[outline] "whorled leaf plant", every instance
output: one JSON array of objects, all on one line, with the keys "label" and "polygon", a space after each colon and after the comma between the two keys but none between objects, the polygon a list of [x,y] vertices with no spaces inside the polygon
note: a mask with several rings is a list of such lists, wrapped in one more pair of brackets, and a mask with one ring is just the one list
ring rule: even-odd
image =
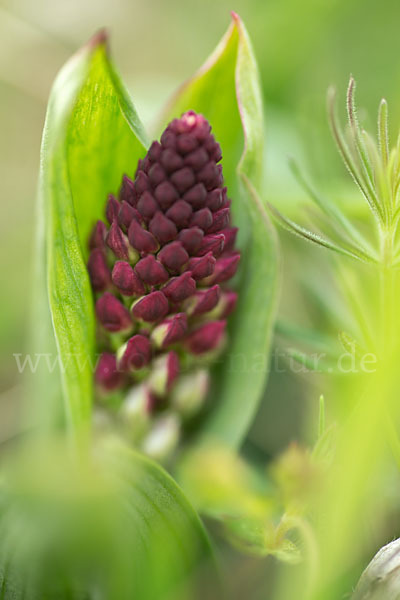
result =
[{"label": "whorled leaf plant", "polygon": [[[29,412],[35,423],[35,441],[25,444],[15,465],[3,471],[1,483],[1,598],[22,597],[28,589],[33,597],[125,598],[194,597],[193,571],[213,562],[209,543],[198,517],[175,482],[158,466],[134,451],[134,447],[158,457],[174,446],[170,425],[181,421],[188,449],[211,438],[237,448],[247,431],[265,385],[277,282],[276,239],[259,196],[263,155],[263,120],[257,68],[247,33],[239,17],[234,13],[230,29],[203,68],[177,93],[164,112],[160,142],[150,144],[128,95],[110,60],[106,33],[100,32],[68,62],[58,75],[51,94],[43,136],[39,188],[34,351],[55,358],[34,379],[35,399]],[[236,310],[227,327],[227,345],[217,357],[215,352],[221,344],[226,317],[238,297]],[[184,416],[205,399],[207,408],[186,428]],[[18,530],[27,522],[27,554],[18,547]],[[51,578],[42,567],[53,547]],[[240,251],[240,265],[232,290],[224,287],[237,268]],[[221,154],[225,181],[232,203],[231,208],[219,165]],[[240,230],[234,250],[236,228]]]}]

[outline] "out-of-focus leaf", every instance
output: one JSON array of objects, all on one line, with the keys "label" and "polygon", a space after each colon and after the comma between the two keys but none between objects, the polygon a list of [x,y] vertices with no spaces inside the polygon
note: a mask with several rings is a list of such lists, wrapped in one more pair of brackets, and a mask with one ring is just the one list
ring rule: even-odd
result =
[{"label": "out-of-focus leaf", "polygon": [[94,355],[94,324],[92,296],[85,263],[88,233],[95,220],[102,216],[106,193],[117,191],[123,172],[132,173],[139,157],[144,153],[144,134],[133,107],[109,61],[104,33],[100,33],[68,62],[57,77],[50,98],[45,127],[42,148],[40,186],[41,216],[45,218],[47,284],[51,316],[58,353],[63,393],[68,421],[77,427],[86,426],[90,420]]},{"label": "out-of-focus leaf", "polygon": [[238,288],[239,302],[231,321],[229,333],[229,351],[225,354],[214,372],[214,392],[211,396],[211,409],[201,434],[201,441],[206,441],[211,436],[233,446],[240,444],[254,416],[267,378],[271,331],[274,322],[277,281],[277,251],[274,231],[259,196],[263,158],[263,146],[264,132],[262,106],[257,66],[246,30],[240,18],[234,14],[231,26],[213,54],[195,76],[182,87],[167,108],[163,123],[189,109],[201,112],[211,123],[215,136],[222,146],[224,175],[232,201],[233,222],[239,227],[239,244],[242,254]]},{"label": "out-of-focus leaf", "polygon": [[196,587],[200,582],[198,577],[207,575],[218,588],[214,562],[208,539],[199,519],[175,483],[160,467],[125,447],[113,444],[97,449],[94,455],[73,456],[62,446],[48,442],[40,449],[30,447],[3,472],[1,495],[0,552],[3,566],[0,573],[0,597],[4,600],[28,598],[35,600],[53,599],[128,600],[139,598],[143,600],[181,600],[196,597]]}]

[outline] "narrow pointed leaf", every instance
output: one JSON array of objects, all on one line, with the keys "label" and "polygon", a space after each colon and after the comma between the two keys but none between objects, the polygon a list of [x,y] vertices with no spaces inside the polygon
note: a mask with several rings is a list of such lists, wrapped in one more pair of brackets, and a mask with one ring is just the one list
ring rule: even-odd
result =
[{"label": "narrow pointed leaf", "polygon": [[144,152],[144,134],[132,105],[109,61],[104,33],[101,33],[71,59],[58,75],[51,94],[46,120],[42,146],[40,188],[41,216],[46,215],[45,231],[46,241],[45,253],[49,302],[52,321],[59,357],[63,393],[67,417],[74,426],[86,426],[90,420],[94,355],[94,322],[92,297],[85,263],[88,234],[93,223],[103,215],[106,194],[117,191],[123,172],[132,174],[138,159]]}]

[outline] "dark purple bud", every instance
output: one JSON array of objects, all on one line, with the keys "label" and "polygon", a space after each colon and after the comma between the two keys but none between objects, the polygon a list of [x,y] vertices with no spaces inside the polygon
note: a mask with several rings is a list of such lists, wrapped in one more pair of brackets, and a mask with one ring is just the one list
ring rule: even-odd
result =
[{"label": "dark purple bud", "polygon": [[114,266],[112,273],[112,282],[117,287],[121,294],[128,296],[134,295],[139,296],[143,295],[145,292],[145,288],[143,283],[130,265],[130,264],[124,261],[117,261]]},{"label": "dark purple bud", "polygon": [[98,248],[102,249],[105,248],[105,239],[107,232],[107,227],[103,221],[98,220],[93,229],[90,237],[89,244],[90,249]]},{"label": "dark purple bud", "polygon": [[206,201],[206,205],[210,210],[214,212],[218,210],[222,207],[223,203],[223,196],[221,188],[217,188],[208,193]]},{"label": "dark purple bud", "polygon": [[122,259],[129,260],[129,246],[127,237],[123,233],[116,220],[114,220],[107,234],[106,238],[106,242],[107,246],[111,249],[116,257]]},{"label": "dark purple bud", "polygon": [[187,227],[190,221],[192,214],[192,208],[188,203],[183,200],[179,200],[170,207],[166,213],[166,215],[170,220],[174,222],[176,226],[180,228]]},{"label": "dark purple bud", "polygon": [[162,149],[161,144],[157,141],[153,141],[148,151],[148,155],[152,162],[157,162],[160,158],[162,153]]},{"label": "dark purple bud", "polygon": [[194,227],[190,228],[181,230],[178,236],[179,240],[190,255],[194,255],[198,251],[202,244],[204,236],[204,232],[200,228]]},{"label": "dark purple bud", "polygon": [[89,274],[92,286],[95,291],[103,291],[108,288],[111,282],[110,272],[107,263],[106,258],[103,252],[100,248],[94,248],[90,254],[87,267],[88,267]]},{"label": "dark purple bud", "polygon": [[224,249],[225,237],[223,234],[210,234],[205,236],[201,245],[197,253],[201,257],[211,251],[216,258],[221,254]]},{"label": "dark purple bud", "polygon": [[119,361],[119,368],[124,371],[128,371],[140,369],[146,366],[151,361],[152,351],[151,344],[147,336],[138,334],[130,338],[122,350],[122,355]]},{"label": "dark purple bud", "polygon": [[135,302],[132,308],[132,313],[137,318],[149,322],[155,322],[163,318],[168,314],[169,306],[166,296],[160,291],[154,291]]},{"label": "dark purple bud", "polygon": [[175,241],[165,245],[158,255],[158,258],[165,267],[170,271],[174,273],[178,273],[184,264],[186,264],[190,257],[180,241]]},{"label": "dark purple bud", "polygon": [[[212,224],[208,229],[208,233],[216,233],[227,228],[229,226],[230,218],[230,208],[222,208],[213,214],[213,220]],[[226,240],[225,242],[225,250],[226,248]]]},{"label": "dark purple bud", "polygon": [[210,136],[210,140],[205,143],[205,147],[210,156],[211,159],[217,163],[218,162],[222,159],[222,154],[220,146],[216,141],[215,143],[213,136]]},{"label": "dark purple bud", "polygon": [[134,220],[140,223],[142,220],[140,213],[126,201],[122,201],[117,217],[119,226],[123,228],[128,231],[130,223]]},{"label": "dark purple bud", "polygon": [[220,298],[220,289],[218,285],[214,285],[214,286],[206,290],[197,292],[195,298],[195,303],[191,314],[194,315],[202,314],[211,311],[217,305]]},{"label": "dark purple bud", "polygon": [[153,330],[151,337],[157,347],[163,349],[174,343],[181,341],[186,335],[188,326],[187,323],[187,317],[185,313],[178,313],[164,321]]},{"label": "dark purple bud", "polygon": [[138,261],[135,267],[135,271],[143,282],[149,285],[159,285],[168,281],[169,275],[162,264],[158,260],[157,261],[153,255],[150,254]]},{"label": "dark purple bud", "polygon": [[155,195],[156,199],[162,210],[167,210],[177,199],[178,201],[179,196],[177,191],[170,181],[164,181],[158,185],[155,190]]},{"label": "dark purple bud", "polygon": [[195,257],[190,259],[188,266],[188,268],[191,272],[193,279],[200,280],[211,275],[214,271],[216,260],[211,251],[207,253],[207,254],[201,257]]},{"label": "dark purple bud", "polygon": [[119,212],[120,206],[120,204],[113,194],[109,194],[106,207],[106,217],[109,223],[112,224],[114,220],[116,220]]},{"label": "dark purple bud", "polygon": [[221,182],[221,175],[217,165],[213,161],[209,161],[197,174],[197,179],[202,182],[203,182],[207,190],[211,190],[214,188],[219,186]]},{"label": "dark purple bud", "polygon": [[150,220],[159,209],[159,207],[156,201],[153,196],[149,191],[145,191],[140,197],[137,204],[137,208],[139,212],[146,220]]},{"label": "dark purple bud", "polygon": [[176,134],[172,131],[171,131],[170,127],[167,127],[167,128],[163,133],[161,137],[161,144],[164,148],[168,148],[175,149],[176,147],[177,141]]},{"label": "dark purple bud", "polygon": [[145,191],[150,188],[150,186],[147,175],[141,170],[137,173],[134,183],[134,187],[138,198],[144,191]]},{"label": "dark purple bud", "polygon": [[210,278],[210,283],[220,283],[228,280],[232,278],[235,274],[237,270],[240,257],[240,253],[236,253],[229,256],[220,258],[217,260],[214,271]]},{"label": "dark purple bud", "polygon": [[151,183],[154,187],[156,186],[166,179],[166,174],[163,168],[159,163],[154,163],[149,170],[149,172],[148,176]]},{"label": "dark purple bud", "polygon": [[191,276],[191,272],[186,272],[181,275],[177,277],[172,278],[163,289],[165,296],[174,303],[178,303],[193,295],[196,290],[196,282]]},{"label": "dark purple bud", "polygon": [[186,339],[186,344],[190,352],[194,354],[201,354],[216,349],[222,341],[226,325],[226,321],[215,321],[213,322],[204,324],[199,328],[192,332]]},{"label": "dark purple bud", "polygon": [[179,169],[183,167],[184,163],[182,157],[172,149],[168,148],[162,152],[161,157],[161,163],[168,173]]},{"label": "dark purple bud", "polygon": [[132,327],[132,322],[130,314],[128,310],[115,296],[108,292],[106,292],[96,301],[96,314],[98,319],[105,329],[111,332],[126,331],[130,330]]},{"label": "dark purple bud", "polygon": [[213,216],[209,208],[203,208],[192,214],[190,225],[191,227],[196,226],[205,231],[211,227],[213,223]]},{"label": "dark purple bud", "polygon": [[192,168],[196,171],[200,169],[208,162],[209,158],[207,151],[202,147],[200,147],[188,154],[185,158],[185,165]]},{"label": "dark purple bud", "polygon": [[119,193],[119,197],[121,202],[125,201],[132,206],[136,205],[137,196],[135,188],[134,183],[128,176],[124,175],[122,181],[121,187]]},{"label": "dark purple bud", "polygon": [[128,238],[131,246],[140,252],[153,253],[159,249],[159,245],[157,241],[153,235],[148,231],[142,228],[136,221],[132,221],[129,228],[128,233]]},{"label": "dark purple bud", "polygon": [[220,232],[225,236],[225,240],[224,251],[229,251],[233,249],[235,244],[238,230],[238,228],[234,227],[231,227],[224,229]]},{"label": "dark purple bud", "polygon": [[193,170],[188,167],[185,167],[173,173],[170,178],[172,183],[179,192],[182,193],[184,192],[194,185],[195,181],[195,176]]},{"label": "dark purple bud", "polygon": [[198,140],[193,136],[189,134],[183,133],[176,138],[176,146],[179,152],[183,154],[189,153],[195,150],[198,146]]},{"label": "dark purple bud", "polygon": [[154,216],[150,222],[149,227],[150,232],[158,239],[161,244],[168,242],[176,238],[178,232],[175,224],[162,213],[163,212],[158,211]]},{"label": "dark purple bud", "polygon": [[192,187],[184,194],[183,199],[191,205],[194,210],[198,209],[203,208],[207,197],[207,191],[203,183],[198,183]]},{"label": "dark purple bud", "polygon": [[119,387],[123,382],[123,375],[118,371],[116,359],[115,355],[110,353],[103,353],[100,357],[97,363],[95,375],[95,379],[99,386],[105,390],[110,391]]}]

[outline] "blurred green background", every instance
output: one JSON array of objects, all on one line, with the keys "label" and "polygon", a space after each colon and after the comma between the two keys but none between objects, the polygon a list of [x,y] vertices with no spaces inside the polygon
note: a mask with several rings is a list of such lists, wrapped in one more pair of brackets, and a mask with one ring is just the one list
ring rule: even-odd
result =
[{"label": "blurred green background", "polygon": [[[351,72],[358,80],[360,105],[374,117],[379,99],[383,95],[388,99],[393,124],[397,125],[400,114],[400,68],[398,60],[398,26],[400,19],[400,3],[396,0],[387,0],[378,4],[375,0],[233,0],[211,1],[153,0],[3,0],[0,4],[0,115],[1,148],[0,173],[2,212],[0,235],[1,308],[0,313],[0,359],[1,401],[3,405],[18,396],[19,377],[13,353],[24,352],[30,304],[35,200],[41,134],[50,87],[58,70],[71,54],[99,28],[105,26],[110,30],[113,57],[147,126],[174,89],[200,66],[230,24],[229,10],[236,10],[243,18],[251,35],[260,67],[264,94],[267,130],[266,194],[271,202],[291,208],[304,197],[287,169],[287,155],[295,155],[323,190],[335,194],[346,177],[331,139],[326,119],[325,100],[327,87],[333,83],[343,92]],[[269,453],[283,446],[292,435],[291,427],[303,410],[297,390],[294,394],[290,375],[277,381],[273,376],[268,396],[278,401],[264,403],[249,440]],[[5,415],[2,427],[10,427]]]}]

